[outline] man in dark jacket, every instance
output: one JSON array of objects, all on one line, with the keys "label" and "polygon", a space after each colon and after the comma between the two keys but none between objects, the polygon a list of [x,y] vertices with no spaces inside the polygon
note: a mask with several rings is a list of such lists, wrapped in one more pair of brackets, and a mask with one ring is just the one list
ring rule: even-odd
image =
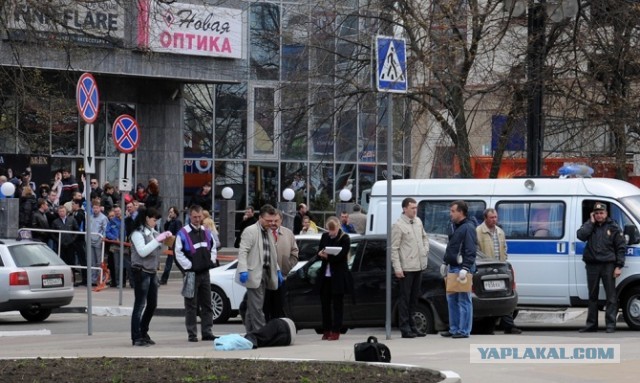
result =
[{"label": "man in dark jacket", "polygon": [[[38,208],[34,211],[33,215],[32,228],[37,229],[48,229],[50,228],[48,220],[46,214],[48,211],[48,206],[47,202],[43,197],[37,200],[38,204]],[[47,244],[50,237],[49,233],[43,232],[34,231],[32,235],[34,239],[38,240]]]},{"label": "man in dark jacket", "polygon": [[[59,254],[63,261],[68,265],[76,265],[75,256],[75,244],[76,234],[64,233],[60,235],[60,252]],[[62,205],[57,208],[58,218],[55,219],[52,224],[52,229],[56,230],[71,231],[80,231],[76,221],[73,217],[67,216],[67,209]]]},{"label": "man in dark jacket", "polygon": [[[472,277],[475,267],[477,236],[474,222],[468,218],[468,204],[464,201],[458,200],[450,203],[451,232],[444,257],[444,263],[448,265],[448,273],[458,273],[458,280],[462,283]],[[449,330],[440,334],[445,337],[460,338],[469,338],[472,325],[473,313],[471,292],[455,292],[447,294],[449,314]]]},{"label": "man in dark jacket", "polygon": [[625,239],[622,231],[615,221],[607,216],[607,206],[601,202],[596,202],[590,215],[590,219],[585,222],[577,232],[577,237],[581,240],[587,242],[583,255],[583,261],[586,265],[587,281],[589,294],[588,313],[585,327],[578,331],[583,332],[596,332],[598,328],[598,306],[599,284],[601,279],[606,295],[606,311],[605,316],[607,333],[615,332],[617,308],[617,300],[615,286],[615,278],[619,277],[625,261]]},{"label": "man in dark jacket", "polygon": [[211,232],[201,224],[203,218],[202,207],[194,205],[189,208],[190,216],[190,224],[183,227],[176,236],[174,252],[177,265],[186,273],[194,273],[193,296],[184,298],[185,310],[185,322],[189,342],[197,342],[197,317],[198,307],[200,308],[201,328],[202,340],[215,340],[212,330],[213,320],[213,309],[211,299],[211,292],[209,270],[214,267],[216,261],[217,253]]}]

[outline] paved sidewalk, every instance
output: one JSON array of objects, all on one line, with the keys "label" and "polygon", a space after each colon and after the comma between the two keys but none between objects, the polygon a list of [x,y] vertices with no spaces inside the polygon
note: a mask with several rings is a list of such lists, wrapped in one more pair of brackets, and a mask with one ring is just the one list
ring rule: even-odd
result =
[{"label": "paved sidewalk", "polygon": [[[134,289],[128,286],[123,288],[121,293],[119,288],[109,287],[99,291],[90,291],[92,313],[95,315],[131,315],[134,299]],[[169,279],[168,284],[159,286],[158,301],[158,306],[154,315],[163,316],[184,316],[184,310],[183,298],[181,295],[182,283],[182,279]],[[86,313],[88,309],[88,300],[89,295],[86,286],[79,286],[75,288],[74,297],[70,305],[62,307],[54,311],[60,313]]]}]

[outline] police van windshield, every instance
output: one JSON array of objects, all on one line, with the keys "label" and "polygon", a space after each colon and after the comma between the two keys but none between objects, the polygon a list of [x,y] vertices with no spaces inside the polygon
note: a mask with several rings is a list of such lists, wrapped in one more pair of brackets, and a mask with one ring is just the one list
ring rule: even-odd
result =
[{"label": "police van windshield", "polygon": [[[637,222],[640,222],[640,195],[636,195],[634,196],[626,197],[619,199],[622,203],[629,211],[633,216]],[[632,222],[628,222],[627,224],[632,224]]]}]

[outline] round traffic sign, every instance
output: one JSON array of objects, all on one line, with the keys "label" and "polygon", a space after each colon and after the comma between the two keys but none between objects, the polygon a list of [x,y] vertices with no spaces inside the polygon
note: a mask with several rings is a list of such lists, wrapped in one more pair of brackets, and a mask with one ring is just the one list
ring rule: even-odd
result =
[{"label": "round traffic sign", "polygon": [[140,140],[139,128],[135,119],[129,115],[124,114],[117,117],[113,124],[112,131],[112,136],[117,150],[123,153],[131,153],[138,147]]},{"label": "round traffic sign", "polygon": [[89,73],[85,73],[81,75],[76,88],[76,98],[78,110],[82,118],[86,123],[91,124],[97,119],[99,107],[99,97],[97,83],[94,77]]}]

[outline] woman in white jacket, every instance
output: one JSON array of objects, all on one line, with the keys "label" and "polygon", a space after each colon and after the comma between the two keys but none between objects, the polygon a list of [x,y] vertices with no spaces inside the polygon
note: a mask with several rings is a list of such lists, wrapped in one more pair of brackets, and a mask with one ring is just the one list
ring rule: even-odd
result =
[{"label": "woman in white jacket", "polygon": [[134,283],[135,297],[131,322],[131,338],[133,346],[148,346],[156,343],[148,336],[149,325],[157,306],[158,288],[159,283],[157,275],[163,240],[172,236],[170,230],[159,234],[155,229],[157,221],[161,216],[155,208],[141,209],[136,217],[135,224],[136,229],[131,235],[132,246],[131,251],[131,267]]}]

